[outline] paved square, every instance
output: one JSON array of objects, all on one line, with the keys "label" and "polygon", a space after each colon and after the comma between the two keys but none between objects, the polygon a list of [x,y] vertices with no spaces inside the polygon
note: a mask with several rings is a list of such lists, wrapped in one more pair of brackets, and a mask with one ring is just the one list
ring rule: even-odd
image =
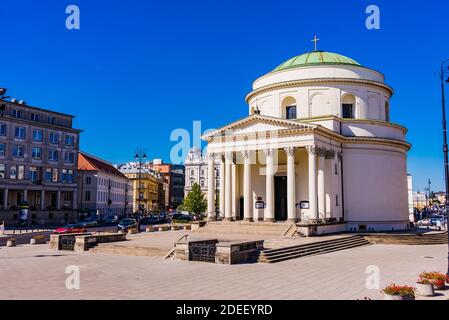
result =
[{"label": "paved square", "polygon": [[[221,265],[204,263],[163,260],[159,257],[124,256],[94,253],[77,254],[69,252],[57,252],[49,250],[47,245],[32,246],[24,245],[13,248],[0,247],[0,269],[2,277],[0,295],[0,299],[362,299],[366,297],[381,299],[383,295],[377,290],[368,290],[365,285],[367,266],[374,265],[380,267],[381,287],[393,282],[412,285],[421,271],[445,271],[447,260],[447,245],[414,246],[374,245],[272,264]],[[64,286],[68,275],[64,272],[69,265],[80,266],[80,290],[69,290]]]}]

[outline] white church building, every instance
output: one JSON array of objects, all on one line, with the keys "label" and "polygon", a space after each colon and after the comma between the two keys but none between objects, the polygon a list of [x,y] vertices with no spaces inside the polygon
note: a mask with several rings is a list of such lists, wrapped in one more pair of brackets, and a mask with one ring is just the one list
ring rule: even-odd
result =
[{"label": "white church building", "polygon": [[[275,222],[284,221],[324,228],[332,224],[334,231],[381,231],[404,230],[409,228],[407,175],[406,161],[407,153],[411,146],[406,140],[407,129],[390,121],[390,101],[394,90],[386,84],[384,74],[360,64],[353,59],[331,52],[313,51],[289,59],[267,74],[254,81],[252,91],[246,97],[249,116],[227,125],[202,137],[207,143],[208,173],[208,219],[213,220],[222,215],[226,221],[243,220],[255,223],[259,221]],[[214,162],[218,160],[221,166],[219,193],[215,189]],[[215,197],[219,197],[219,215],[216,211]]]}]

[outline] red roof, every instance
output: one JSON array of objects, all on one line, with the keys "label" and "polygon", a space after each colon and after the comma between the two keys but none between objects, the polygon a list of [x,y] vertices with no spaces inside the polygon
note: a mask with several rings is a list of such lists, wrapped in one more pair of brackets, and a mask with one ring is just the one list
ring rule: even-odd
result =
[{"label": "red roof", "polygon": [[101,159],[92,156],[80,151],[78,154],[78,170],[100,171],[120,176],[126,178],[122,173],[111,164]]}]

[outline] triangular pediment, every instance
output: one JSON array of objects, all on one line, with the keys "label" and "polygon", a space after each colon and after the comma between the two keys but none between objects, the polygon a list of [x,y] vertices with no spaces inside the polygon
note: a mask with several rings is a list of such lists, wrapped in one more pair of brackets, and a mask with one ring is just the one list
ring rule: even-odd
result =
[{"label": "triangular pediment", "polygon": [[205,141],[214,137],[233,136],[238,136],[271,132],[305,129],[311,129],[316,128],[316,125],[303,123],[293,120],[289,120],[253,114],[253,115],[237,121],[214,131],[207,134],[202,137]]}]

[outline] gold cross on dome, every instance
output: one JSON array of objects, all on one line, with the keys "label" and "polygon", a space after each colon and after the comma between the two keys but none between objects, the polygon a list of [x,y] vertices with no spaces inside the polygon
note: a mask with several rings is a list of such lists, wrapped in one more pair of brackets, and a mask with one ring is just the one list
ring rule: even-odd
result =
[{"label": "gold cross on dome", "polygon": [[321,40],[320,39],[319,40],[315,34],[313,41],[312,39],[311,42],[314,42],[314,51],[317,51],[317,42]]}]

